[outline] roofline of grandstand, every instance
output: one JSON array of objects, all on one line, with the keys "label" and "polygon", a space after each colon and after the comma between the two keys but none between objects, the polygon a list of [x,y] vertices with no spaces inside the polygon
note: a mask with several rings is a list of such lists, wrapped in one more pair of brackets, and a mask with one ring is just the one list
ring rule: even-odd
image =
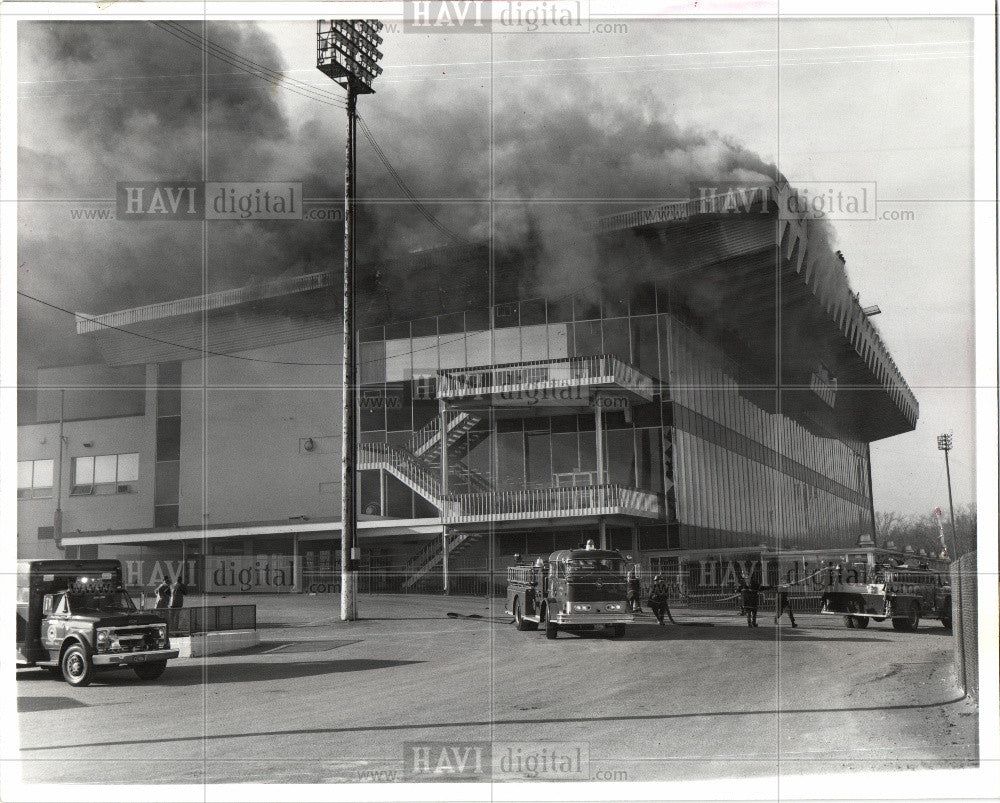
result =
[{"label": "roofline of grandstand", "polygon": [[75,312],[77,334],[81,335],[104,329],[169,318],[180,315],[202,312],[236,306],[247,302],[283,296],[330,286],[334,275],[330,270],[290,277],[281,278],[208,294],[189,297],[96,315]]},{"label": "roofline of grandstand", "polygon": [[[915,396],[892,357],[877,328],[865,313],[850,287],[839,288],[826,282],[817,266],[826,260],[838,258],[829,252],[819,253],[808,248],[807,220],[802,213],[789,213],[788,197],[795,192],[786,181],[758,185],[755,190],[758,194],[745,200],[775,206],[782,224],[780,240],[787,242],[786,260],[795,257],[793,267],[803,278],[827,313],[898,404],[909,409],[906,416],[914,425],[919,407]],[[78,335],[183,315],[231,307],[252,301],[278,297],[330,286],[333,272],[325,271],[252,284],[247,286],[97,315],[75,313]],[[643,210],[634,210],[601,218],[596,221],[597,232],[604,234],[654,224],[664,225],[685,220],[695,215],[720,212],[717,203],[724,194],[671,202]]]}]

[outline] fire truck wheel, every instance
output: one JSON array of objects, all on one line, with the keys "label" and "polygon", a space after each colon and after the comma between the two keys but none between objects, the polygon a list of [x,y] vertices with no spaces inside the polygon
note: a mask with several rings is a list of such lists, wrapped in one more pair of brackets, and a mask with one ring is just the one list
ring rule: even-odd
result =
[{"label": "fire truck wheel", "polygon": [[519,598],[515,598],[513,604],[513,611],[514,623],[517,630],[523,632],[537,629],[537,624],[524,619]]},{"label": "fire truck wheel", "polygon": [[913,606],[908,611],[908,615],[904,617],[897,617],[892,619],[893,628],[903,632],[911,632],[916,630],[919,623],[920,611],[918,606]]},{"label": "fire truck wheel", "polygon": [[863,629],[867,627],[869,623],[869,618],[860,616],[854,616],[854,627],[858,629]]},{"label": "fire truck wheel", "polygon": [[853,629],[855,626],[855,617],[849,615],[843,616],[845,626],[849,629]]},{"label": "fire truck wheel", "polygon": [[159,661],[143,665],[136,665],[134,668],[135,673],[140,680],[154,680],[160,677],[166,669],[167,661]]},{"label": "fire truck wheel", "polygon": [[64,652],[60,663],[63,676],[66,681],[72,685],[81,687],[89,684],[93,678],[94,670],[91,660],[84,647],[79,644],[72,644]]},{"label": "fire truck wheel", "polygon": [[548,618],[548,607],[547,605],[542,608],[541,618],[544,623],[546,639],[556,639],[558,634],[558,626]]}]

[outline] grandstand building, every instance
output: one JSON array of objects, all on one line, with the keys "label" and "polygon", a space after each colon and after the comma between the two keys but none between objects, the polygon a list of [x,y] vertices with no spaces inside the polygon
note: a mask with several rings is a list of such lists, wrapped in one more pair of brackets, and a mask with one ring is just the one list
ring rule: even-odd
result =
[{"label": "grandstand building", "polygon": [[[749,209],[689,200],[604,218],[593,235],[604,283],[557,299],[518,296],[540,257],[532,243],[491,256],[485,245],[424,251],[367,270],[360,294],[364,326],[359,332],[359,502],[363,589],[462,588],[503,574],[515,554],[536,556],[593,538],[654,569],[691,554],[846,549],[874,535],[869,443],[915,428],[917,401],[845,280],[842,257],[831,250],[816,223],[785,212],[788,187],[772,186]],[[77,315],[77,334],[98,342],[105,364],[40,370],[36,422],[19,426],[18,541],[20,557],[104,556],[124,559],[131,585],[147,585],[182,566],[190,582],[207,591],[300,591],[336,585],[340,563],[340,279],[332,273],[313,273],[105,314]]]}]

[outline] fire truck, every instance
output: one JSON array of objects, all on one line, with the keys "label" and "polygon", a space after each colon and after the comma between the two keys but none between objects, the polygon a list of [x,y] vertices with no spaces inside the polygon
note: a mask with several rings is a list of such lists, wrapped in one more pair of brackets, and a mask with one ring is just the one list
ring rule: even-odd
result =
[{"label": "fire truck", "polygon": [[868,626],[870,619],[880,622],[890,619],[895,630],[908,631],[916,630],[921,618],[938,618],[945,628],[951,629],[952,617],[950,579],[946,569],[940,568],[876,565],[868,570],[863,566],[854,567],[846,580],[841,568],[822,596],[821,614],[843,615],[846,627],[862,629]]},{"label": "fire truck", "polygon": [[166,670],[167,660],[178,657],[179,651],[170,647],[168,625],[158,616],[137,610],[122,583],[122,566],[118,560],[32,560],[17,562],[17,594],[16,659],[18,666],[38,666],[76,686],[87,686],[97,670],[131,668],[141,680],[154,680]]},{"label": "fire truck", "polygon": [[539,557],[533,564],[519,563],[508,568],[508,581],[506,610],[513,618],[518,631],[533,631],[542,626],[547,639],[555,639],[559,631],[608,630],[615,638],[624,635],[625,625],[633,621],[626,597],[626,560],[618,551],[588,548],[555,551],[547,559]]}]

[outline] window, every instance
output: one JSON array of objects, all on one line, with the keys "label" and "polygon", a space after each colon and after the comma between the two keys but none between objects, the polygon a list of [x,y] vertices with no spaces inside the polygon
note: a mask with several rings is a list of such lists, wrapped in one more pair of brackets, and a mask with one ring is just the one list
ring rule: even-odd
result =
[{"label": "window", "polygon": [[126,453],[72,458],[72,474],[71,495],[105,495],[121,493],[132,493],[136,491],[135,483],[138,479],[139,457],[138,453]]},{"label": "window", "polygon": [[53,459],[41,459],[39,460],[18,461],[18,499],[39,498],[48,498],[53,495],[54,463]]}]

